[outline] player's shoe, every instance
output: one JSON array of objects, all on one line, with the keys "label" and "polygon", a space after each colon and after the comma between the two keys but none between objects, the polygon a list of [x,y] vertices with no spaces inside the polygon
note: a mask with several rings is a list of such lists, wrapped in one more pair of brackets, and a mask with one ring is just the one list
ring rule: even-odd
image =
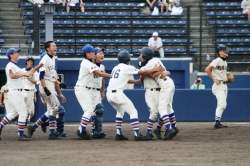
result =
[{"label": "player's shoe", "polygon": [[214,125],[214,129],[227,128],[229,127],[225,125],[224,125],[219,122],[216,122]]},{"label": "player's shoe", "polygon": [[19,141],[29,141],[33,139],[29,137],[24,134],[22,136],[18,136],[17,139]]},{"label": "player's shoe", "polygon": [[116,134],[116,140],[128,140],[128,138],[121,134],[121,135]]},{"label": "player's shoe", "polygon": [[76,134],[80,137],[85,140],[91,140],[92,139],[90,135],[85,131],[81,133],[80,132],[78,129]]},{"label": "player's shoe", "polygon": [[175,131],[174,129],[169,129],[171,130],[166,130],[165,135],[164,133],[164,138],[162,139],[166,140],[169,140],[173,138],[173,133],[174,135]]},{"label": "player's shoe", "polygon": [[139,134],[139,136],[134,136],[134,141],[147,141],[145,138],[142,134]]},{"label": "player's shoe", "polygon": [[101,139],[105,137],[106,135],[106,133],[102,132],[101,132],[97,134],[93,134],[92,137],[94,139]]},{"label": "player's shoe", "polygon": [[63,139],[61,138],[63,137],[60,137],[59,133],[55,132],[53,134],[49,134],[49,135],[48,139],[53,140]]},{"label": "player's shoe", "polygon": [[49,125],[49,122],[45,122],[41,124],[41,128],[44,133],[46,133],[47,126]]},{"label": "player's shoe", "polygon": [[155,140],[155,139],[152,133],[150,133],[146,135],[145,138],[147,140]]},{"label": "player's shoe", "polygon": [[33,127],[33,125],[28,125],[27,129],[28,127],[28,137],[32,137],[33,133],[36,131]]},{"label": "player's shoe", "polygon": [[156,129],[155,128],[154,133],[157,137],[158,139],[162,139],[161,134],[161,130]]},{"label": "player's shoe", "polygon": [[62,137],[67,137],[67,136],[66,132],[58,132],[61,138]]},{"label": "player's shoe", "polygon": [[175,131],[173,135],[172,136],[173,139],[179,132],[179,129],[177,127],[173,127],[173,128]]}]

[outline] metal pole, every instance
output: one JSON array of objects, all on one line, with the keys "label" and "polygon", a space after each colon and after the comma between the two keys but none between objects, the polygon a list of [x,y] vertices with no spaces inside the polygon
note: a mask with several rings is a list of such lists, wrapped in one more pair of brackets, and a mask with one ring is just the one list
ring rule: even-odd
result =
[{"label": "metal pole", "polygon": [[39,29],[40,25],[40,11],[38,7],[34,5],[33,8],[33,32],[32,39],[34,43],[33,52],[34,54],[38,55],[40,52],[40,27]]},{"label": "metal pole", "polygon": [[187,37],[186,52],[189,57],[190,55],[190,6],[191,8],[190,4],[188,7],[187,5],[187,19],[186,17],[187,21]]},{"label": "metal pole", "polygon": [[75,6],[75,10],[74,21],[74,34],[75,44],[74,48],[75,46],[75,57],[77,53],[77,49],[76,38],[76,8]]},{"label": "metal pole", "polygon": [[215,22],[214,35],[215,35],[214,38],[215,38],[214,47],[215,52],[214,56],[216,59],[217,55],[217,52],[216,54],[217,50],[217,42],[216,37],[217,39],[217,32],[216,34],[217,30],[217,18],[216,9],[216,5],[215,7],[215,11],[214,9],[215,16],[214,14]]},{"label": "metal pole", "polygon": [[132,39],[132,29],[133,31],[132,24],[132,5],[130,8],[130,42],[131,54],[133,52],[132,48],[133,50],[132,46],[132,42],[133,44]]},{"label": "metal pole", "polygon": [[200,30],[199,28],[200,34],[200,46],[199,44],[200,48],[200,56],[199,69],[201,72],[202,68],[202,5],[198,7],[200,7]]}]

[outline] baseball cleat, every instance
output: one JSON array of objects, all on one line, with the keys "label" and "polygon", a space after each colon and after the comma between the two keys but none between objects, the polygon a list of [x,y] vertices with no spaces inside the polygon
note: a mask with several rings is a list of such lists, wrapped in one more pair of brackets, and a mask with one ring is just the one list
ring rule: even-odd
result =
[{"label": "baseball cleat", "polygon": [[79,130],[78,129],[76,134],[80,137],[85,140],[91,140],[91,136],[85,131],[84,130],[81,134]]},{"label": "baseball cleat", "polygon": [[61,138],[63,137],[60,137],[59,133],[55,132],[53,134],[49,134],[49,135],[48,139],[53,140],[63,139]]},{"label": "baseball cleat", "polygon": [[18,136],[17,139],[19,141],[29,141],[33,139],[29,137],[24,134],[22,136]]},{"label": "baseball cleat", "polygon": [[128,138],[121,134],[121,135],[116,134],[116,140],[128,140]]},{"label": "baseball cleat", "polygon": [[66,132],[62,132],[61,134],[59,131],[59,136],[62,137],[67,137]]},{"label": "baseball cleat", "polygon": [[147,141],[147,139],[145,139],[145,137],[141,134],[138,135],[140,136],[134,136],[134,141]]},{"label": "baseball cleat", "polygon": [[173,135],[172,136],[173,139],[179,132],[179,129],[177,127],[173,127],[173,128],[175,131]]},{"label": "baseball cleat", "polygon": [[154,132],[154,133],[157,137],[158,139],[162,139],[161,134],[161,130],[159,130],[155,129]]},{"label": "baseball cleat", "polygon": [[49,122],[45,122],[41,124],[41,128],[44,133],[46,133],[47,126],[49,126]]},{"label": "baseball cleat", "polygon": [[32,137],[32,136],[35,131],[35,128],[34,130],[33,125],[29,125],[28,128],[28,137]]},{"label": "baseball cleat", "polygon": [[155,139],[152,133],[148,133],[150,134],[147,134],[144,138],[147,140],[155,140]]},{"label": "baseball cleat", "polygon": [[92,137],[94,139],[101,139],[105,137],[106,135],[106,133],[102,132],[98,134],[93,134]]},{"label": "baseball cleat", "polygon": [[214,126],[214,129],[227,128],[229,127],[225,125],[224,125],[219,122],[216,122]]},{"label": "baseball cleat", "polygon": [[174,129],[169,129],[171,130],[166,130],[165,134],[164,135],[164,140],[169,140],[173,138],[173,133],[174,135],[175,131]]}]

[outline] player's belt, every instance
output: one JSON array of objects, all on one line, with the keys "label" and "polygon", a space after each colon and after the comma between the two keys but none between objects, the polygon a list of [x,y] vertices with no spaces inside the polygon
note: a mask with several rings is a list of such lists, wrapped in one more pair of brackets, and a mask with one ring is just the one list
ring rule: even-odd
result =
[{"label": "player's belt", "polygon": [[118,91],[116,90],[111,90],[112,93],[116,93]]},{"label": "player's belt", "polygon": [[22,91],[22,89],[11,89],[14,91]]},{"label": "player's belt", "polygon": [[4,93],[8,93],[8,90],[4,90]]},{"label": "player's belt", "polygon": [[33,89],[22,89],[25,91],[36,91]]},{"label": "player's belt", "polygon": [[102,89],[89,87],[86,86],[87,89],[91,89],[99,91]]},{"label": "player's belt", "polygon": [[227,84],[227,81],[220,81],[221,83],[226,84]]},{"label": "player's belt", "polygon": [[162,79],[165,81],[168,79],[166,78]]},{"label": "player's belt", "polygon": [[160,91],[162,89],[160,88],[151,88],[150,91]]}]

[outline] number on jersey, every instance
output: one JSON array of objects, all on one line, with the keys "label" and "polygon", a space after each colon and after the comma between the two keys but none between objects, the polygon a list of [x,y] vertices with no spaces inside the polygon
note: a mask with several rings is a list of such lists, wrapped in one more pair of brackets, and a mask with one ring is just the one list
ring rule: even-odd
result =
[{"label": "number on jersey", "polygon": [[118,70],[113,70],[111,74],[111,78],[118,78],[119,77],[120,69],[116,69]]}]

